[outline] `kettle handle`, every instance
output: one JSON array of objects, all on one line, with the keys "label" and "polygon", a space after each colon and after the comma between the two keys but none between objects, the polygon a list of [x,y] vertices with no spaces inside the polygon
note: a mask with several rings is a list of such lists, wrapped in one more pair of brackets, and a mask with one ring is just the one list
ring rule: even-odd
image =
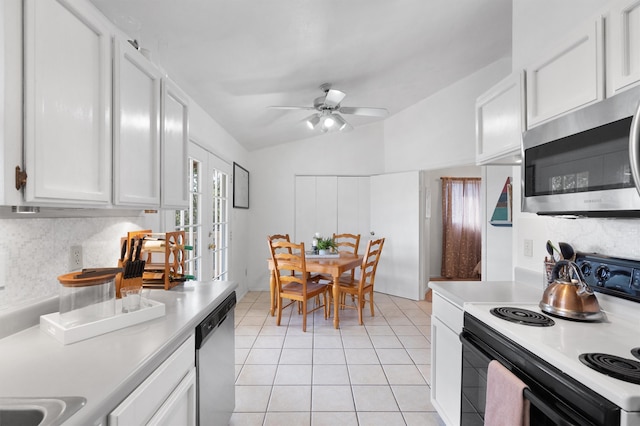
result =
[{"label": "kettle handle", "polygon": [[[578,278],[580,290],[579,288],[578,293],[579,295],[586,294],[592,294],[592,290],[586,283],[583,273],[575,262],[564,259],[557,261],[551,273],[551,278],[553,282],[559,279],[559,272],[563,267],[567,266],[572,269],[575,274]],[[571,277],[570,273],[568,279],[571,283]]]}]

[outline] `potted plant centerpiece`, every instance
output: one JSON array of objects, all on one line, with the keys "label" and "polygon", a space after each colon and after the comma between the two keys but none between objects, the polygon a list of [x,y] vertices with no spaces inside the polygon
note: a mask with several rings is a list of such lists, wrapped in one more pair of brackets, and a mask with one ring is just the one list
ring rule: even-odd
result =
[{"label": "potted plant centerpiece", "polygon": [[318,251],[319,255],[324,255],[331,251],[337,250],[337,246],[335,242],[332,238],[320,238],[317,243]]}]

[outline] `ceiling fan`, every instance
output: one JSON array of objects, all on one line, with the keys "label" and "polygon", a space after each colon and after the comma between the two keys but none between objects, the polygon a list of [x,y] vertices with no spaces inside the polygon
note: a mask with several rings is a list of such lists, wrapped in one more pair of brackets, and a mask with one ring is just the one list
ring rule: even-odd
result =
[{"label": "ceiling fan", "polygon": [[315,110],[318,111],[304,120],[308,127],[313,130],[319,127],[321,132],[325,133],[331,129],[336,129],[340,131],[348,131],[354,129],[339,113],[363,116],[378,117],[386,117],[389,113],[387,109],[383,108],[361,107],[347,107],[341,106],[342,100],[346,97],[346,93],[332,88],[330,82],[320,85],[320,89],[324,91],[325,95],[319,97],[314,100],[313,106],[272,106],[269,108],[280,109]]}]

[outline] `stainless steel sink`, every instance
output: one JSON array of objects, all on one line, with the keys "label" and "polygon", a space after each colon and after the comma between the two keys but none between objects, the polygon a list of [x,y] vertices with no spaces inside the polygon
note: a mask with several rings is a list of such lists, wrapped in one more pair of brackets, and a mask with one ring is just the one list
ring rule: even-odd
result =
[{"label": "stainless steel sink", "polygon": [[0,398],[0,425],[5,426],[55,426],[60,425],[83,406],[86,402],[86,399],[82,397],[62,397],[48,398],[45,397],[41,398]]}]

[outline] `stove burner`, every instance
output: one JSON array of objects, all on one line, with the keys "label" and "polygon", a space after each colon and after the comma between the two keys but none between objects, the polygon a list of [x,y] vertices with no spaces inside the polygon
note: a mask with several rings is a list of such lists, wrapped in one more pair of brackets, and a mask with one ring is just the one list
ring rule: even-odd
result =
[{"label": "stove burner", "polygon": [[491,314],[499,318],[524,325],[537,326],[541,327],[548,326],[552,326],[556,323],[552,319],[540,313],[525,309],[512,307],[498,307],[490,310]]},{"label": "stove burner", "polygon": [[614,378],[636,384],[640,384],[640,362],[612,355],[600,353],[587,353],[579,355],[580,361],[587,366],[599,372]]}]

